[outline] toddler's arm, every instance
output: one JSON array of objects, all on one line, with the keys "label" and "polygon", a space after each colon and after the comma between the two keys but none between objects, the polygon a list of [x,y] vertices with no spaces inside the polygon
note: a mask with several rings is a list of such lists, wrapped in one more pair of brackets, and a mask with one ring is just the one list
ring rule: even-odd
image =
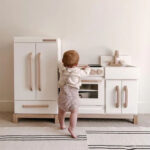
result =
[{"label": "toddler's arm", "polygon": [[81,77],[84,76],[86,76],[90,74],[91,68],[89,66],[85,66],[84,68],[83,66],[83,70],[82,68],[80,72]]}]

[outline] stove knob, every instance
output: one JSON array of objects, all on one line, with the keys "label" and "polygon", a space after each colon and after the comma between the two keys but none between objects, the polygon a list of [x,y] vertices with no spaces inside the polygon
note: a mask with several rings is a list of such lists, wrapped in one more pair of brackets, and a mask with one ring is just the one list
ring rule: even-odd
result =
[{"label": "stove knob", "polygon": [[96,73],[97,72],[93,69],[91,69],[90,75],[95,75]]},{"label": "stove knob", "polygon": [[98,75],[102,74],[103,71],[101,69],[97,69],[97,73]]}]

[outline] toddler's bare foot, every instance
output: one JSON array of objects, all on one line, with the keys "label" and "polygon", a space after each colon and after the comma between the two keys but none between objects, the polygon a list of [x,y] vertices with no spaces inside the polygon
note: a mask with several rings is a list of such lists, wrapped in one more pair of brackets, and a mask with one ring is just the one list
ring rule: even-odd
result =
[{"label": "toddler's bare foot", "polygon": [[70,129],[72,128],[68,128],[68,130],[70,133],[72,138],[77,138],[76,134],[73,132],[74,131]]}]

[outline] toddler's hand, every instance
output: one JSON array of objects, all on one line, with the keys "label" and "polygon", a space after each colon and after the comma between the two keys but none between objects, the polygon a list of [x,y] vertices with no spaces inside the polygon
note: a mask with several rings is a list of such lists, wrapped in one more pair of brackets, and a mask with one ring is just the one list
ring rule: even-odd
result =
[{"label": "toddler's hand", "polygon": [[77,66],[81,69],[85,69],[89,67],[88,65],[79,65]]},{"label": "toddler's hand", "polygon": [[85,69],[89,67],[88,65],[84,66],[83,65],[82,69]]}]

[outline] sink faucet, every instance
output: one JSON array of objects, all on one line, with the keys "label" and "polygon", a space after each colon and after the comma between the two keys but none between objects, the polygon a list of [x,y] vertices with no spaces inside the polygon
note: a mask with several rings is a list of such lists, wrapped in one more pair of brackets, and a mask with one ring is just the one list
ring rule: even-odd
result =
[{"label": "sink faucet", "polygon": [[120,63],[122,62],[118,60],[119,56],[119,51],[117,50],[116,49],[113,57],[113,60],[111,62],[110,61],[108,65],[111,66],[122,66],[124,64]]},{"label": "sink faucet", "polygon": [[114,64],[118,64],[119,52],[118,50],[115,50],[114,59]]}]

